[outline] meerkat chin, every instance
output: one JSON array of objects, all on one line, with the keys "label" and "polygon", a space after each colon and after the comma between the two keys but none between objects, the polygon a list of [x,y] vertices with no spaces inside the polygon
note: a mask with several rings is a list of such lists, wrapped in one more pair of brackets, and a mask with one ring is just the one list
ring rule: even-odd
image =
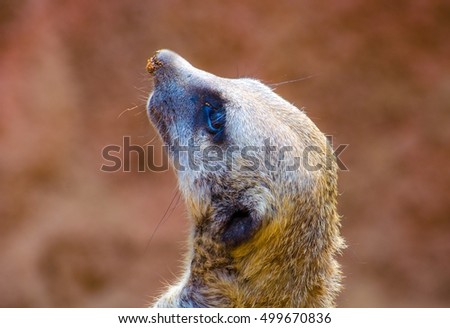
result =
[{"label": "meerkat chin", "polygon": [[184,273],[177,284],[173,285],[154,303],[155,307],[331,307],[341,287],[341,272],[335,257],[345,245],[340,235],[340,219],[336,209],[337,189],[337,168],[331,148],[325,137],[305,113],[280,97],[268,87],[254,79],[232,79],[222,78],[196,68],[180,56],[170,50],[160,50],[149,60],[147,68],[154,81],[154,89],[148,101],[148,115],[169,150],[169,154],[178,175],[179,187],[185,200],[192,226],[188,242],[189,251],[185,259]]}]

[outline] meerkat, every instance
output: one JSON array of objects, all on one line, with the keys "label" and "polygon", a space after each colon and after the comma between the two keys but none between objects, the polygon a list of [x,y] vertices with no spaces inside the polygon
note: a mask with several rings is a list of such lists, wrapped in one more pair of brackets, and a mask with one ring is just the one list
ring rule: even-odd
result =
[{"label": "meerkat", "polygon": [[337,212],[337,168],[332,150],[325,136],[307,116],[304,112],[277,95],[267,86],[256,80],[247,78],[231,79],[219,77],[196,68],[176,53],[168,50],[160,50],[148,61],[147,68],[155,83],[147,104],[148,116],[165,144],[178,176],[179,187],[184,198],[192,227],[188,242],[189,251],[184,260],[184,273],[177,283],[172,286],[154,303],[154,307],[332,307],[341,288],[341,269],[335,258],[344,247],[344,241],[340,234],[340,217]]}]

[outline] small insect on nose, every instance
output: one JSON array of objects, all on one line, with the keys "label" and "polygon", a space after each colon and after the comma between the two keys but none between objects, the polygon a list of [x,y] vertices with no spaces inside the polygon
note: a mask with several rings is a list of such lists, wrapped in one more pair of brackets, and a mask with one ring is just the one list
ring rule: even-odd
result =
[{"label": "small insect on nose", "polygon": [[157,56],[158,55],[158,51],[157,53],[147,60],[147,63],[146,68],[148,72],[150,75],[154,75],[155,71],[164,64],[160,61],[159,60]]},{"label": "small insect on nose", "polygon": [[174,52],[166,49],[159,50],[149,59],[148,59],[146,68],[148,72],[153,76],[157,70],[162,67],[165,67],[166,69],[173,68],[180,66],[185,66],[187,63],[184,59]]}]

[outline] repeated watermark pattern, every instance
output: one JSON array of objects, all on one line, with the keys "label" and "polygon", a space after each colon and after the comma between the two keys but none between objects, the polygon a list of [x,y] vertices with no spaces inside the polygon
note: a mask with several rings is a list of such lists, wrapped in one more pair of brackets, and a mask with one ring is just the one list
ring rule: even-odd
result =
[{"label": "repeated watermark pattern", "polygon": [[[292,155],[295,149],[292,145],[275,146],[270,138],[265,139],[262,145],[249,145],[241,147],[237,145],[229,145],[225,147],[217,145],[210,145],[203,147],[195,143],[193,139],[188,141],[187,144],[181,144],[177,138],[170,146],[156,147],[150,144],[144,146],[136,144],[131,144],[131,136],[123,136],[122,145],[108,145],[103,148],[101,154],[104,162],[99,169],[103,172],[144,172],[148,171],[157,172],[168,171],[171,165],[178,171],[206,171],[213,172],[223,170],[255,171],[263,167],[269,171],[275,171],[281,168],[286,171],[296,171],[301,167],[308,171],[315,171],[332,168],[333,156],[339,170],[344,171],[349,170],[340,157],[349,145],[345,144],[340,144],[334,148],[332,136],[326,136],[330,146],[325,150],[317,146],[308,146],[303,149],[300,154]],[[316,158],[321,158],[324,151],[332,152],[332,156],[326,156],[326,163],[318,162]],[[131,168],[131,156],[137,156],[137,167]]]}]

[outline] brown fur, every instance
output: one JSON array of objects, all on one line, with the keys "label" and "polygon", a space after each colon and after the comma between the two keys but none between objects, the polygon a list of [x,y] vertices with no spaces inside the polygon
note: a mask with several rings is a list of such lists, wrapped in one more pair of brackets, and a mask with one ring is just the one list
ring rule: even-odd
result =
[{"label": "brown fur", "polygon": [[[226,169],[228,164],[220,163],[222,170],[212,172],[204,169],[179,171],[179,184],[185,199],[193,227],[189,242],[189,252],[186,257],[185,272],[179,283],[171,287],[154,305],[160,307],[330,307],[335,305],[335,298],[341,288],[341,273],[334,256],[345,246],[339,232],[340,220],[336,210],[337,188],[337,168],[329,145],[325,137],[304,113],[282,99],[261,83],[247,79],[223,79],[197,69],[176,54],[163,49],[150,60],[148,70],[155,78],[155,90],[148,101],[149,116],[166,143],[171,144],[175,138],[193,138],[200,147],[215,145],[224,149],[234,144],[241,147],[262,143],[263,139],[270,137],[277,149],[285,145],[290,145],[294,151],[287,156],[301,158],[311,145],[316,150],[309,155],[309,165],[321,165],[321,169],[309,170],[303,165],[294,171],[287,170],[287,164],[276,162],[277,156],[270,157],[277,165],[275,171],[260,166],[255,170]],[[217,93],[224,102],[226,109],[226,140],[218,143],[202,130],[193,112],[199,111],[207,102],[201,94]],[[237,219],[249,222],[243,242],[239,239],[240,231],[227,234],[227,228],[237,210],[242,208]],[[234,163],[240,165],[249,164],[247,159],[238,154],[233,157]],[[262,162],[265,153],[260,151],[255,156]]]}]

